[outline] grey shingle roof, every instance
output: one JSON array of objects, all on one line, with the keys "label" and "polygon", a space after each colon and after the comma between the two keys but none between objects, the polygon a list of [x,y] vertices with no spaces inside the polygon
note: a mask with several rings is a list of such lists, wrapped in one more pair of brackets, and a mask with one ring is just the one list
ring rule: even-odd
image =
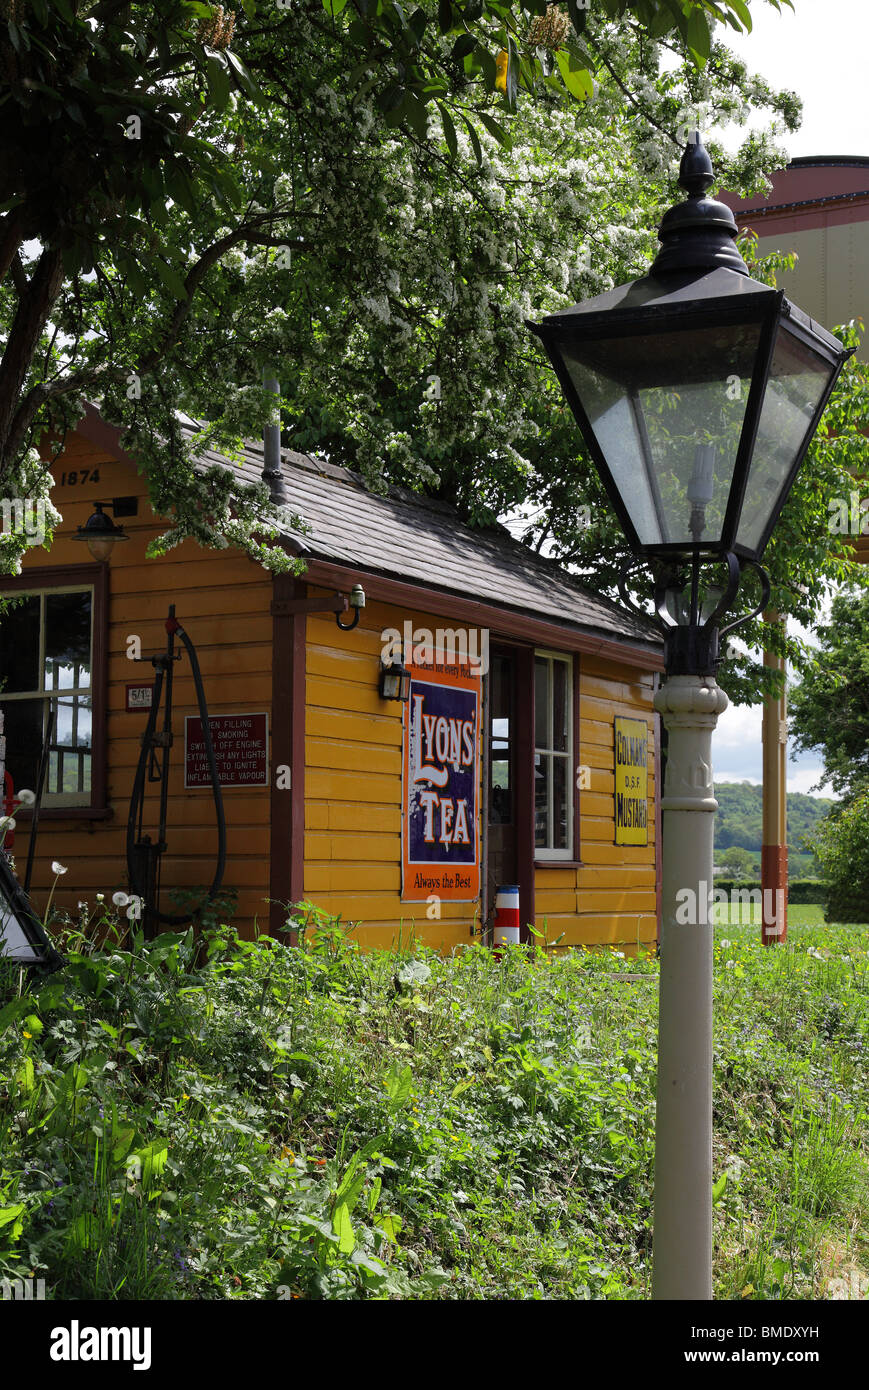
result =
[{"label": "grey shingle roof", "polygon": [[[386,497],[369,491],[359,476],[335,465],[284,449],[282,453],[282,470],[291,507],[311,528],[302,538],[301,553],[535,615],[615,640],[662,645],[656,630],[617,605],[588,591],[559,565],[524,546],[502,526],[484,529],[467,526],[450,506],[393,486]],[[263,446],[250,442],[238,467],[240,479],[249,484],[261,481]],[[199,464],[234,467],[222,455],[203,451]],[[286,537],[292,546],[298,544],[300,537],[294,531]]]}]

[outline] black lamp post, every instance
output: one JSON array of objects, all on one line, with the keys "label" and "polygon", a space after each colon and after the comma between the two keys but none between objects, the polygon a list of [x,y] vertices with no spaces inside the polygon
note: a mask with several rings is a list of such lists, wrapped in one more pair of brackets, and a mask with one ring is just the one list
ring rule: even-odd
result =
[{"label": "black lamp post", "polygon": [[[719,658],[715,623],[734,598],[741,569],[759,562],[849,350],[778,291],[751,279],[734,241],[738,231],[730,208],[704,195],[714,178],[709,157],[698,137],[684,149],[679,182],[690,196],[665,214],[658,234],[663,245],[648,275],[528,326],[541,338],[634,554],[650,562],[656,578],[656,605],[667,632],[667,671],[714,673]],[[705,615],[700,612],[699,567],[711,557],[724,562],[729,570],[718,603]],[[690,586],[690,598],[680,607],[674,595]]]},{"label": "black lamp post", "polygon": [[[776,290],[751,279],[735,244],[737,228],[730,208],[705,196],[713,178],[711,162],[697,135],[682,156],[679,181],[689,197],[666,213],[658,233],[663,246],[646,276],[528,326],[541,338],[635,557],[622,578],[622,597],[635,608],[627,589],[630,570],[640,562],[652,570],[656,618],[665,636],[666,681],[654,699],[670,735],[662,807],[664,815],[656,1141],[653,1298],[711,1300],[712,1228],[712,885],[714,793],[711,770],[711,734],[728,701],[713,679],[719,663],[719,637],[738,623],[719,630],[719,620],[733,601],[746,566],[760,574],[762,594],[756,613],[766,606],[770,584],[759,562],[849,350]],[[714,580],[700,578],[704,566],[713,567]]]}]

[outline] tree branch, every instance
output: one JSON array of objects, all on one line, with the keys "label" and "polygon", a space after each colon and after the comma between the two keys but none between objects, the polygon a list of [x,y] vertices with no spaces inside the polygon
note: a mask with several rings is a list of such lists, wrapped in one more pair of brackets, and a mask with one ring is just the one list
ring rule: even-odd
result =
[{"label": "tree branch", "polygon": [[16,408],[37,345],[53,305],[58,298],[63,280],[63,253],[57,248],[43,250],[25,294],[19,302],[0,365],[0,476],[11,466],[26,432],[27,420],[19,427],[18,420],[21,410]]},{"label": "tree branch", "polygon": [[[47,402],[66,395],[84,392],[99,385],[122,381],[130,371],[129,364],[117,366],[100,363],[34,386],[23,398],[14,414],[7,404],[4,418],[4,400],[0,397],[0,458],[11,461],[20,449],[37,411]],[[271,240],[261,228],[286,214],[273,212],[258,217],[253,223],[244,223],[209,246],[191,268],[185,278],[186,299],[178,301],[166,328],[153,348],[140,359],[135,371],[142,376],[160,364],[177,341],[191,310],[193,298],[210,269],[233,247],[247,241],[263,244],[285,244],[279,240]],[[57,252],[59,266],[57,286],[38,325],[36,339],[43,329],[52,304],[57,297],[62,281],[62,265]],[[4,397],[11,394],[5,375],[6,363],[18,320],[18,314],[0,368],[0,380],[5,388]],[[17,376],[12,403],[17,399],[26,374],[26,368]],[[45,252],[30,284],[32,292],[45,257]],[[4,419],[11,422],[6,425],[6,441],[4,446]],[[29,353],[24,362],[31,361]]]}]

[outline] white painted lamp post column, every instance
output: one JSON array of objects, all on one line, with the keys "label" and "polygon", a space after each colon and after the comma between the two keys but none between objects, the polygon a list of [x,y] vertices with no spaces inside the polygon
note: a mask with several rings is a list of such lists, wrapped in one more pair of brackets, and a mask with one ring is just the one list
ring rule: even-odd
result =
[{"label": "white painted lamp post column", "polygon": [[715,800],[712,781],[711,740],[719,715],[727,708],[727,697],[711,676],[672,676],[657,692],[654,703],[668,731],[667,759],[663,799],[663,863],[654,1206],[654,1299],[712,1299],[712,1029],[713,931],[711,902]]}]

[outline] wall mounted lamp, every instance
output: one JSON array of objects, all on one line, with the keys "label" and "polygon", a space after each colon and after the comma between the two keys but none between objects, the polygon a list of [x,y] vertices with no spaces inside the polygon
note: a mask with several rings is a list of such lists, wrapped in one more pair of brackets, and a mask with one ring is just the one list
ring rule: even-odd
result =
[{"label": "wall mounted lamp", "polygon": [[411,673],[404,665],[401,659],[396,659],[389,662],[381,662],[379,682],[379,693],[382,698],[408,703],[410,696]]},{"label": "wall mounted lamp", "polygon": [[122,527],[116,525],[104,512],[104,507],[111,507],[115,516],[137,515],[138,509],[138,502],[136,498],[117,498],[109,502],[94,502],[95,510],[84,525],[78,527],[72,539],[86,543],[93,558],[99,561],[108,560],[117,541],[127,541],[129,537]]}]

